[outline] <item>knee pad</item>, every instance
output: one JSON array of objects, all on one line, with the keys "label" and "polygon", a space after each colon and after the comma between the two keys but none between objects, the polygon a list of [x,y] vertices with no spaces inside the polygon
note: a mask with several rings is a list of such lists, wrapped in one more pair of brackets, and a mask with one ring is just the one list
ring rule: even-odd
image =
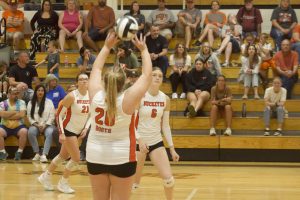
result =
[{"label": "knee pad", "polygon": [[65,168],[70,171],[77,169],[78,163],[79,162],[76,162],[71,159],[70,159],[66,165]]},{"label": "knee pad", "polygon": [[64,159],[61,157],[59,156],[61,155],[57,155],[52,161],[56,166],[60,166],[58,165],[62,164],[63,161],[64,163]]},{"label": "knee pad", "polygon": [[173,187],[175,183],[175,180],[173,176],[167,179],[164,179],[163,182],[164,187],[169,188]]}]

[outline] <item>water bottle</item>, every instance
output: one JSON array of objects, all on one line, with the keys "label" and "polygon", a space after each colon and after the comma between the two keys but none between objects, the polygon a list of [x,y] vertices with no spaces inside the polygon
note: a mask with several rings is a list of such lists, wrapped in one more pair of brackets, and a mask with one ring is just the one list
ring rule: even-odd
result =
[{"label": "water bottle", "polygon": [[243,103],[242,106],[242,117],[245,118],[246,116],[246,103]]},{"label": "water bottle", "polygon": [[41,52],[46,52],[46,47],[44,38],[41,42]]},{"label": "water bottle", "polygon": [[68,68],[69,64],[68,57],[69,56],[65,55],[64,62],[64,67],[67,68]]}]

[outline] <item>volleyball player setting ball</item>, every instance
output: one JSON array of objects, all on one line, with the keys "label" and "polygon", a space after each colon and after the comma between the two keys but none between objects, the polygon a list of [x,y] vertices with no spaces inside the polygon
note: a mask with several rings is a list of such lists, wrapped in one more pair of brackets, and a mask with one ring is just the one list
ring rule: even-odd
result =
[{"label": "volleyball player setting ball", "polygon": [[134,120],[135,109],[139,104],[142,98],[145,94],[151,82],[152,77],[152,65],[150,56],[145,43],[145,39],[135,37],[132,41],[137,48],[141,51],[142,61],[142,74],[138,79],[131,87],[124,91],[123,90],[126,78],[124,71],[118,65],[111,70],[107,69],[101,81],[103,68],[110,51],[116,44],[119,40],[116,33],[112,32],[107,37],[104,45],[95,61],[91,72],[89,85],[88,89],[91,101],[91,128],[88,139],[86,153],[87,167],[92,187],[93,195],[93,199],[120,199],[125,200],[129,199],[133,182],[134,175],[136,171],[136,155],[135,146],[136,144]]},{"label": "volleyball player setting ball", "polygon": [[[179,161],[179,155],[176,153],[172,139],[171,131],[169,123],[170,105],[170,101],[169,97],[159,90],[163,80],[163,74],[160,68],[154,66],[152,73],[152,82],[149,88],[141,102],[138,110],[137,123],[136,121],[139,141],[143,141],[147,146],[149,151],[148,153],[152,162],[159,172],[160,175],[163,180],[164,189],[165,191],[166,199],[171,200],[173,199],[173,190],[175,182],[172,174],[170,165],[166,150],[163,143],[161,132],[163,132],[165,138],[168,144],[173,161]],[[138,158],[137,171],[135,177],[135,182],[133,186],[133,190],[134,189],[138,188],[142,174],[142,172],[147,153],[140,151],[138,153]]]}]

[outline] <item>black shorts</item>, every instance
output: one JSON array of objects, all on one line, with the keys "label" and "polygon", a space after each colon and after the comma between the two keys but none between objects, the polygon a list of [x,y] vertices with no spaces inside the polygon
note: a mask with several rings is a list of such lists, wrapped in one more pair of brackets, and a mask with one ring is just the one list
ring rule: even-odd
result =
[{"label": "black shorts", "polygon": [[96,41],[105,40],[107,36],[107,32],[106,32],[102,34],[99,33],[99,29],[92,27],[91,27],[88,33],[89,37],[94,41]]},{"label": "black shorts", "polygon": [[232,37],[231,36],[230,41],[232,44],[232,53],[239,53],[241,51],[240,46],[239,40],[238,42],[237,39],[236,39]]},{"label": "black shorts", "polygon": [[[164,145],[163,141],[161,141],[153,145],[149,146],[149,150],[148,154],[149,154],[154,150],[160,147],[164,147]],[[136,149],[138,151],[139,151],[139,147],[137,144]]]},{"label": "black shorts", "polygon": [[65,129],[64,128],[64,132],[66,137],[70,137],[74,136],[78,138],[80,135],[81,134],[76,134]]},{"label": "black shorts", "polygon": [[135,174],[137,162],[130,162],[118,165],[108,165],[93,163],[87,162],[87,167],[88,173],[92,175],[107,174],[111,174],[118,177],[122,178],[126,178],[131,176]]}]

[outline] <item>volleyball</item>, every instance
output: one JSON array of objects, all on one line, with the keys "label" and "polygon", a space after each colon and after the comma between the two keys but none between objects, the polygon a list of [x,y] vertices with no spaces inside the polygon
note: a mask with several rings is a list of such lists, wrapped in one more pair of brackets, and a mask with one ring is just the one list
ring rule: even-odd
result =
[{"label": "volleyball", "polygon": [[134,38],[134,37],[138,30],[138,23],[135,18],[134,18],[130,16],[125,16],[120,18],[117,20],[116,29],[115,27],[117,35],[120,39],[125,41],[129,41]]}]

